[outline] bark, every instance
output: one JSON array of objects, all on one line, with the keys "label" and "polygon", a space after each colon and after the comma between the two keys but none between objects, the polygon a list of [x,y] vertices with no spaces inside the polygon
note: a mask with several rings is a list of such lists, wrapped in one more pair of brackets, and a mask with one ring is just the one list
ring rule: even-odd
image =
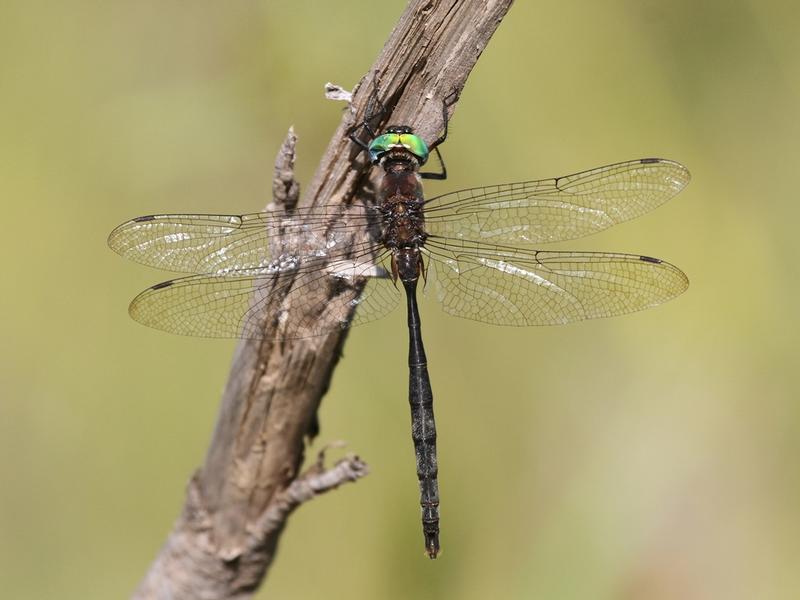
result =
[{"label": "bark", "polygon": [[[309,469],[301,474],[306,441],[317,433],[317,408],[329,385],[347,333],[339,332],[320,337],[279,342],[275,330],[281,326],[277,319],[265,319],[265,339],[242,341],[236,350],[206,460],[189,483],[184,509],[133,598],[208,599],[249,598],[262,583],[272,562],[289,514],[300,504],[343,483],[365,476],[367,466],[355,456],[348,456],[326,471],[321,458]],[[362,120],[374,90],[389,111],[374,127],[383,128],[388,122],[412,125],[423,139],[433,140],[442,132],[442,99],[456,100],[480,54],[511,5],[511,0],[412,0],[408,6],[372,68],[353,91],[352,100],[300,205],[311,206],[345,204],[358,194],[371,194],[369,178],[370,165],[365,153],[347,138],[348,129]],[[292,174],[296,137],[291,129],[276,161],[272,207],[292,207],[298,202],[299,188]]]}]

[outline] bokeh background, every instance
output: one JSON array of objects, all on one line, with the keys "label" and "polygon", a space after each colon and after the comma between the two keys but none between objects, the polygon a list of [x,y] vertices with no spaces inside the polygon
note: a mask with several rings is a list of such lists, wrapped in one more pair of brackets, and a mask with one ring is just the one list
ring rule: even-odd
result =
[{"label": "bokeh background", "polygon": [[[794,1],[615,0],[599,2],[517,2],[485,51],[461,98],[445,150],[451,180],[429,184],[428,194],[483,184],[559,175],[615,161],[655,155],[683,161],[695,176],[686,191],[652,214],[565,247],[647,253],[667,259],[685,269],[692,282],[688,293],[663,307],[630,316],[557,328],[505,329],[446,317],[431,300],[422,307],[440,431],[443,556],[433,563],[423,557],[406,395],[406,335],[403,312],[353,331],[322,408],[319,444],[341,439],[370,463],[372,475],[304,506],[292,517],[261,598],[514,598],[649,600],[797,598],[800,588],[800,372],[798,368],[800,63],[800,10]],[[122,260],[105,247],[106,233],[126,218],[156,212],[246,212],[260,210],[269,199],[272,160],[290,124],[299,134],[298,178],[307,183],[341,116],[342,105],[322,98],[325,81],[351,87],[368,70],[405,2],[130,1],[4,2],[0,6],[0,181],[2,270],[0,306],[0,593],[5,598],[115,599],[129,595],[157,552],[182,504],[185,484],[204,456],[235,342],[179,338],[144,328],[127,318],[126,306],[135,293],[169,276]]]}]

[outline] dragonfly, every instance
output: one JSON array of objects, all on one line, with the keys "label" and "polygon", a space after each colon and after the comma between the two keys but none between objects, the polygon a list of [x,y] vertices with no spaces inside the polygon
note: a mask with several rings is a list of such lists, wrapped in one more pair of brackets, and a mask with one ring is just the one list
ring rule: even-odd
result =
[{"label": "dragonfly", "polygon": [[[689,171],[678,162],[659,158],[635,159],[559,177],[464,189],[425,199],[421,180],[446,178],[447,172],[438,147],[447,137],[447,114],[445,106],[443,135],[428,144],[407,125],[391,126],[378,134],[367,119],[347,134],[364,151],[381,176],[374,199],[356,198],[344,206],[271,210],[243,215],[163,214],[136,217],[111,231],[109,247],[128,259],[160,269],[190,274],[154,285],[135,297],[128,310],[134,319],[148,326],[176,334],[206,337],[263,338],[269,332],[280,340],[321,335],[377,319],[393,311],[405,295],[409,336],[409,394],[425,550],[431,559],[440,553],[438,464],[432,388],[423,341],[417,295],[418,282],[434,286],[443,310],[450,315],[498,325],[528,326],[561,324],[634,312],[664,303],[688,289],[688,277],[674,265],[650,256],[625,253],[539,250],[538,245],[582,237],[637,217],[665,203],[689,183]],[[421,170],[434,150],[441,166],[437,173]]]}]

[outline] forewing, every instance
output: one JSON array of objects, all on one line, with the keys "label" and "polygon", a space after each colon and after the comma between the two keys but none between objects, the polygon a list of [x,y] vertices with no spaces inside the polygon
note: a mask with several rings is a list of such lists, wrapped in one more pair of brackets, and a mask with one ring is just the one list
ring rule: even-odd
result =
[{"label": "forewing", "polygon": [[619,315],[652,307],[667,301],[683,292],[688,287],[688,279],[678,268],[666,262],[645,256],[614,253],[530,251],[464,241],[461,245],[432,243],[426,244],[435,272],[438,298],[446,312],[452,315],[493,324],[522,326],[563,324],[581,320]]},{"label": "forewing", "polygon": [[678,162],[653,158],[623,162],[557,178],[466,189],[433,198],[425,204],[426,230],[436,236],[497,243],[526,244],[554,242],[585,236],[639,216],[666,202],[685,187],[691,179],[688,170]]},{"label": "forewing", "polygon": [[[113,230],[108,239],[109,246],[119,254],[136,262],[164,270],[187,273],[214,274],[265,267],[279,255],[286,252],[312,254],[322,249],[329,249],[339,241],[341,237],[356,229],[365,229],[370,221],[367,206],[357,205],[349,207],[335,207],[294,211],[290,213],[281,211],[234,215],[169,214],[143,216],[124,223]],[[284,247],[274,248],[275,239],[280,239]]]}]

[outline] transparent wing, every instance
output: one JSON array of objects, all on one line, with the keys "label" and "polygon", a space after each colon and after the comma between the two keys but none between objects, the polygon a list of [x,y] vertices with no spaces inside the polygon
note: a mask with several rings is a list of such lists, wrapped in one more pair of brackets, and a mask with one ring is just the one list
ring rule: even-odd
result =
[{"label": "transparent wing", "polygon": [[267,266],[276,256],[286,252],[286,248],[270,248],[270,242],[276,231],[293,246],[293,253],[313,253],[336,244],[341,238],[354,230],[364,230],[374,221],[372,211],[362,204],[346,207],[327,207],[287,212],[268,212],[239,215],[168,214],[143,216],[124,223],[113,230],[108,239],[109,246],[120,255],[139,263],[165,270],[188,273],[219,274],[234,270],[258,269]]},{"label": "transparent wing", "polygon": [[554,242],[582,237],[639,216],[661,205],[683,189],[690,181],[690,174],[682,164],[664,159],[650,158],[619,163],[557,178],[468,189],[442,195],[428,200],[425,206],[426,230],[433,235],[497,243],[526,244]]},{"label": "transparent wing", "polygon": [[[306,260],[300,267],[276,271],[261,269],[243,269],[215,275],[196,275],[163,282],[145,290],[132,301],[129,311],[134,319],[145,325],[175,334],[204,337],[247,338],[262,338],[266,321],[279,320],[278,336],[284,339],[310,337],[377,319],[391,312],[398,305],[399,291],[385,280],[388,276],[386,270],[367,253],[358,258],[331,262],[327,259]],[[357,306],[358,310],[354,318],[353,311]]]},{"label": "transparent wing", "polygon": [[468,241],[457,242],[429,239],[425,246],[435,273],[437,294],[445,312],[452,315],[493,324],[522,326],[563,324],[581,320],[619,315],[649,308],[667,301],[683,292],[688,286],[688,279],[678,268],[666,262],[646,256],[613,253],[536,251],[489,245]]}]

